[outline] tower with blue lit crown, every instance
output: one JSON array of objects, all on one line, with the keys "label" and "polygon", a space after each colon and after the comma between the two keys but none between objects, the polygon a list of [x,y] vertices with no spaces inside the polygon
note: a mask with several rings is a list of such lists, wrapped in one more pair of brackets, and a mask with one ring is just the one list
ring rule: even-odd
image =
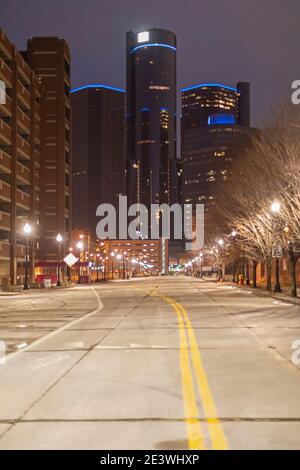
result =
[{"label": "tower with blue lit crown", "polygon": [[126,49],[127,59],[126,131],[127,183],[127,192],[130,203],[144,203],[147,207],[152,203],[166,203],[171,204],[177,200],[177,176],[176,139],[176,38],[175,34],[169,31],[160,29],[149,29],[136,33],[131,31],[127,33]]}]

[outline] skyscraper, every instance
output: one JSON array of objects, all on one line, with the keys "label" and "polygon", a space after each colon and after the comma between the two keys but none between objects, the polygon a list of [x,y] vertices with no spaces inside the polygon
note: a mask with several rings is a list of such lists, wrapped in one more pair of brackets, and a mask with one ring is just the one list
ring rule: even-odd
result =
[{"label": "skyscraper", "polygon": [[169,31],[160,29],[149,29],[138,33],[128,32],[126,49],[127,59],[126,136],[127,180],[127,192],[130,203],[138,202],[148,206],[152,203],[174,203],[177,198],[177,171],[176,148],[176,38],[175,34]]},{"label": "skyscraper", "polygon": [[197,127],[204,127],[215,124],[237,124],[245,126],[250,126],[250,85],[246,82],[239,82],[236,88],[222,84],[210,83],[206,83],[193,86],[182,89],[182,125],[183,131]]},{"label": "skyscraper", "polygon": [[250,126],[250,87],[248,82],[238,83],[237,88],[235,88],[220,84],[202,84],[182,89],[182,107],[181,138],[183,167],[182,190],[184,203],[203,203],[207,212],[211,206],[215,204],[219,196],[219,181],[230,181],[230,172],[236,158],[242,158],[245,151],[250,142],[253,130]]},{"label": "skyscraper", "polygon": [[71,150],[70,146],[71,138],[70,82],[70,53],[66,40],[55,37],[33,37],[28,43],[27,61],[38,77],[42,80],[45,98],[44,121],[43,125],[44,143],[42,147],[41,176],[41,259],[48,262],[57,262],[57,247],[56,236],[59,232],[64,237],[64,243],[68,246],[70,235],[70,211],[71,203],[70,199],[71,185],[70,171],[71,165]]},{"label": "skyscraper", "polygon": [[125,108],[125,90],[98,84],[84,86],[71,90],[72,116],[72,133],[73,137],[72,148],[73,165],[72,184],[72,229],[85,229],[96,236],[96,210],[99,204],[109,203],[117,207],[119,194],[125,194],[125,128],[124,124]]}]

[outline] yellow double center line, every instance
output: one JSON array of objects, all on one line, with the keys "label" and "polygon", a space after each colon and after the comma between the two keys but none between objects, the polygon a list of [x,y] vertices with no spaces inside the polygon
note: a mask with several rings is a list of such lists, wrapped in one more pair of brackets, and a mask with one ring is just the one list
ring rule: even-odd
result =
[{"label": "yellow double center line", "polygon": [[[201,357],[194,331],[187,312],[181,304],[170,297],[164,296],[152,290],[149,295],[158,297],[170,304],[176,313],[179,327],[180,345],[180,366],[182,378],[182,384],[185,412],[185,420],[187,428],[188,440],[190,449],[204,450],[206,449],[196,397],[193,378],[193,370],[194,373],[200,398],[212,445],[213,450],[228,450],[228,445],[217,412]],[[192,368],[190,364],[189,350],[191,355]]]}]

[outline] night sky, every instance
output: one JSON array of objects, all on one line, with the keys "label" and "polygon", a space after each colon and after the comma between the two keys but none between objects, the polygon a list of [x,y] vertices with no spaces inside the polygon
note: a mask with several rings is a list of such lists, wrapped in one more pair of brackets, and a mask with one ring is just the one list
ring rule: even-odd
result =
[{"label": "night sky", "polygon": [[177,33],[178,49],[178,87],[205,82],[216,82],[234,85],[239,81],[250,81],[252,86],[252,115],[254,124],[262,124],[270,112],[271,107],[275,107],[289,98],[291,81],[300,78],[300,54],[299,50],[300,34],[300,0],[214,0],[205,2],[200,0],[47,0],[0,0],[0,25],[10,40],[20,49],[25,49],[27,38],[40,35],[56,35],[66,38],[70,46],[72,55],[72,86],[95,82],[107,84],[125,88],[125,32],[131,29],[136,31],[154,27],[169,29]]}]

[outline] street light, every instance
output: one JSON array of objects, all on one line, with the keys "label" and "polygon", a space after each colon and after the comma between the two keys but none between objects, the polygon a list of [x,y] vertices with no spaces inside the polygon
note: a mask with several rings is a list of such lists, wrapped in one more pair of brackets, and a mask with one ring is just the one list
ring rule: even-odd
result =
[{"label": "street light", "polygon": [[[274,288],[274,292],[278,293],[282,292],[281,286],[280,283],[279,261],[279,257],[277,255],[275,260],[276,264],[275,263],[276,269],[276,282]],[[274,201],[271,206],[271,209],[274,214],[278,214],[280,211],[281,207],[280,202],[276,201]]]},{"label": "street light", "polygon": [[56,236],[56,240],[58,244],[58,255],[57,272],[57,287],[59,287],[61,286],[60,275],[60,249],[61,243],[63,240],[63,238],[61,234],[59,234]]},{"label": "street light", "polygon": [[280,202],[276,201],[274,201],[271,206],[271,209],[273,213],[279,213],[280,211],[281,206]]},{"label": "street light", "polygon": [[29,288],[28,279],[28,268],[29,264],[28,247],[29,236],[32,230],[30,224],[28,223],[26,223],[23,228],[24,233],[26,237],[26,245],[25,264],[25,280],[23,289],[26,290],[30,289]]}]

